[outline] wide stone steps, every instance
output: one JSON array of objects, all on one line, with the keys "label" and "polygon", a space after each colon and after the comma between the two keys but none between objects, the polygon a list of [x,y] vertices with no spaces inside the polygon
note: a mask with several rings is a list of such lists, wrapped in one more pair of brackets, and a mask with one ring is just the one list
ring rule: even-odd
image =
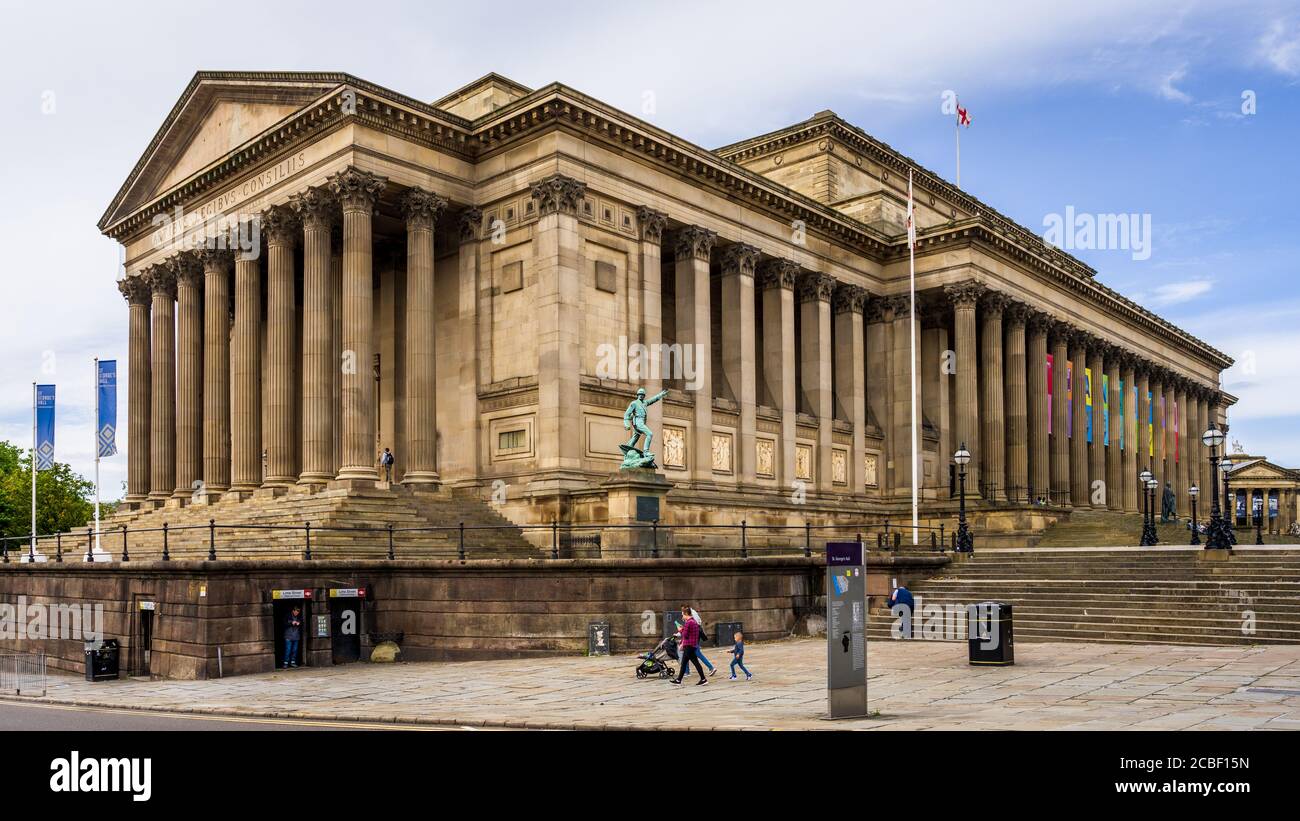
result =
[{"label": "wide stone steps", "polygon": [[[1036,547],[1107,547],[1136,546],[1140,539],[1143,519],[1140,513],[1133,514],[1087,509],[1074,509],[1069,515],[1049,527],[1036,542]],[[1186,512],[1177,522],[1160,523],[1157,515],[1156,531],[1160,545],[1184,546],[1189,544],[1191,534],[1187,524],[1189,516]],[[1263,535],[1266,544],[1300,545],[1300,538],[1267,533]],[[1255,538],[1254,529],[1240,528],[1236,532],[1240,546],[1253,545]],[[1203,523],[1208,520],[1208,509],[1198,507],[1198,522]]]},{"label": "wide stone steps", "polygon": [[[1087,641],[1124,643],[1195,644],[1300,644],[1300,550],[1240,547],[1227,561],[1208,560],[1200,549],[1047,549],[1040,547],[1024,550],[983,550],[944,569],[943,575],[918,582],[911,588],[920,605],[964,606],[990,600],[1011,603],[1017,641]],[[892,617],[886,608],[873,607],[867,633],[875,639],[888,639]],[[924,609],[914,616],[915,624],[924,625]],[[1253,629],[1243,634],[1243,625]]]},{"label": "wide stone steps", "polygon": [[103,545],[116,558],[121,555],[120,534],[113,532],[119,525],[126,525],[130,556],[136,560],[160,557],[163,543],[162,523],[167,522],[167,553],[175,559],[208,557],[210,537],[208,520],[217,521],[214,541],[218,558],[285,558],[302,556],[306,547],[306,524],[310,522],[312,557],[362,558],[387,556],[389,548],[389,525],[393,527],[391,540],[394,555],[400,558],[455,558],[460,542],[459,524],[465,523],[465,554],[472,557],[531,557],[540,555],[516,526],[478,500],[446,494],[416,494],[399,487],[360,491],[328,490],[308,494],[294,490],[282,495],[238,500],[231,497],[209,505],[199,504],[145,511],[125,511],[107,525]]}]

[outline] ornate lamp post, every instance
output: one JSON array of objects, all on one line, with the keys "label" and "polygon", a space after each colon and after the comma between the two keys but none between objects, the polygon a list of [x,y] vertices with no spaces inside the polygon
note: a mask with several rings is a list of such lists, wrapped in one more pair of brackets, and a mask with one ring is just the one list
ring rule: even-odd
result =
[{"label": "ornate lamp post", "polygon": [[1155,510],[1156,498],[1156,493],[1160,483],[1153,477],[1146,482],[1146,485],[1150,500],[1149,506],[1150,510],[1150,517],[1148,525],[1147,546],[1156,546],[1159,542],[1158,535],[1155,526],[1156,508]]},{"label": "ornate lamp post", "polygon": [[1218,463],[1223,475],[1224,499],[1224,508],[1222,516],[1225,547],[1230,549],[1237,544],[1236,529],[1236,507],[1235,500],[1230,496],[1229,473],[1234,466],[1233,460],[1225,453]]},{"label": "ornate lamp post", "polygon": [[1191,504],[1191,536],[1190,545],[1201,545],[1201,540],[1199,536],[1199,531],[1197,521],[1197,499],[1199,495],[1199,489],[1197,485],[1193,485],[1187,489]]},{"label": "ornate lamp post", "polygon": [[[1218,466],[1219,462],[1217,450],[1223,443],[1224,435],[1213,422],[1202,436],[1202,442],[1209,450],[1209,458],[1211,469],[1211,510],[1207,528],[1206,549],[1230,549],[1230,544],[1225,534],[1225,524],[1220,509],[1218,487]],[[1225,496],[1225,506],[1227,501]]]},{"label": "ornate lamp post", "polygon": [[1140,542],[1140,546],[1149,546],[1150,522],[1149,485],[1152,479],[1152,475],[1149,469],[1145,469],[1140,472],[1138,477],[1142,491],[1143,505],[1143,521]]},{"label": "ornate lamp post", "polygon": [[965,468],[972,458],[963,441],[960,447],[953,455],[953,461],[958,466],[959,490],[959,520],[956,538],[956,545],[955,550],[959,552],[973,553],[973,539],[968,526],[965,510],[964,485],[966,474]]}]

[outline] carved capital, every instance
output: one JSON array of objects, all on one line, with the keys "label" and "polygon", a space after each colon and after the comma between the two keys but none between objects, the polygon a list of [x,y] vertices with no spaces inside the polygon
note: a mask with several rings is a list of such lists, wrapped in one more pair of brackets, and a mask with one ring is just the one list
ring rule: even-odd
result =
[{"label": "carved capital", "polygon": [[415,229],[432,230],[440,216],[446,208],[447,200],[432,192],[427,191],[417,187],[413,187],[402,195],[399,202],[402,212],[406,219],[408,230]]},{"label": "carved capital", "polygon": [[814,300],[828,302],[830,301],[836,285],[836,280],[831,276],[817,272],[807,272],[797,279],[797,295],[800,303]]},{"label": "carved capital", "polygon": [[369,212],[373,210],[375,203],[387,185],[387,179],[374,174],[350,167],[327,178],[326,185],[329,191],[338,201],[344,211],[360,211]]},{"label": "carved capital", "polygon": [[884,298],[878,297],[874,297],[867,301],[864,308],[864,319],[867,324],[875,324],[887,321],[886,315],[886,311],[888,304]]},{"label": "carved capital", "polygon": [[168,259],[167,263],[173,272],[175,280],[177,286],[195,287],[199,285],[203,270],[203,266],[196,254],[191,252],[183,252]]},{"label": "carved capital", "polygon": [[235,253],[231,250],[222,248],[202,248],[196,250],[194,254],[205,273],[221,274],[227,272],[233,263]]},{"label": "carved capital", "polygon": [[833,296],[833,312],[837,314],[848,312],[861,313],[865,306],[867,298],[867,291],[860,286],[844,283],[837,286]]},{"label": "carved capital", "polygon": [[141,275],[147,284],[152,295],[165,297],[171,300],[176,299],[176,276],[170,265],[164,264],[156,264],[145,270]]},{"label": "carved capital", "polygon": [[1051,316],[1042,312],[1029,309],[1026,321],[1027,330],[1030,335],[1047,335],[1051,333],[1053,322]]},{"label": "carved capital", "polygon": [[973,280],[968,280],[962,282],[949,284],[944,286],[944,293],[955,308],[974,308],[985,289],[983,285]]},{"label": "carved capital", "polygon": [[758,264],[757,269],[760,288],[766,289],[779,287],[789,291],[794,289],[796,277],[799,272],[799,266],[792,261],[785,259],[767,259]]},{"label": "carved capital", "polygon": [[261,224],[261,229],[267,238],[268,245],[293,245],[300,224],[295,214],[290,208],[283,206],[276,206],[263,211],[260,216]]},{"label": "carved capital", "polygon": [[686,226],[676,231],[673,236],[674,256],[677,261],[694,260],[708,262],[716,237],[716,232],[697,226]]},{"label": "carved capital", "polygon": [[460,212],[457,218],[458,234],[461,242],[471,242],[479,239],[483,219],[481,210],[475,207],[469,207]]},{"label": "carved capital", "polygon": [[662,242],[663,235],[668,217],[665,213],[652,209],[647,206],[640,206],[637,211],[637,220],[642,240],[647,242],[658,243]]},{"label": "carved capital", "polygon": [[1005,323],[1014,326],[1026,326],[1032,312],[1028,305],[1019,301],[1009,299],[1007,304],[1003,310],[1003,318]]},{"label": "carved capital", "polygon": [[151,294],[151,288],[147,278],[144,273],[126,277],[117,283],[119,291],[130,305],[149,305]]},{"label": "carved capital", "polygon": [[1052,318],[1050,321],[1050,341],[1053,346],[1063,346],[1068,350],[1073,343],[1078,329],[1069,323],[1058,319]]},{"label": "carved capital", "polygon": [[897,294],[884,297],[876,300],[883,303],[885,313],[895,320],[907,317],[911,311],[911,298],[906,294]]},{"label": "carved capital", "polygon": [[315,230],[324,230],[330,228],[333,223],[337,202],[326,188],[311,188],[305,191],[292,195],[289,201],[289,207],[305,227]]},{"label": "carved capital", "polygon": [[531,184],[530,189],[531,196],[536,200],[539,214],[544,215],[552,213],[576,214],[579,201],[585,196],[586,184],[570,177],[557,173]]},{"label": "carved capital", "polygon": [[1006,306],[1010,303],[1010,299],[1005,293],[994,290],[986,290],[980,300],[980,305],[985,313],[985,317],[991,319],[1001,319]]},{"label": "carved capital", "polygon": [[738,274],[754,276],[756,267],[759,257],[759,251],[756,247],[741,243],[735,243],[724,248],[721,255],[720,271],[723,276]]}]

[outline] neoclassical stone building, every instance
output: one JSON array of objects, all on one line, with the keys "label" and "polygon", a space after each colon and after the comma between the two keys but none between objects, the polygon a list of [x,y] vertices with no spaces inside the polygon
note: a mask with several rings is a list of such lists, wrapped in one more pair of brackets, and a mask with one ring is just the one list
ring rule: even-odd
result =
[{"label": "neoclassical stone building", "polygon": [[[125,509],[177,508],[383,489],[376,455],[390,446],[402,487],[491,498],[515,522],[601,520],[604,482],[619,465],[623,409],[636,387],[670,391],[650,412],[673,521],[844,521],[902,515],[911,500],[909,369],[918,368],[921,488],[928,513],[951,511],[949,456],[963,442],[975,454],[967,486],[984,510],[1033,509],[1029,503],[1139,510],[1136,475],[1147,467],[1178,490],[1211,481],[1199,434],[1234,401],[1218,388],[1230,358],[1098,282],[1092,269],[828,111],[773,133],[709,151],[558,83],[534,90],[491,74],[435,102],[417,100],[342,73],[202,72],[195,76],[100,221],[101,230],[124,245],[130,334],[129,477]],[[918,357],[909,362],[908,251],[904,227],[908,168],[914,169],[919,235],[916,262]]]}]

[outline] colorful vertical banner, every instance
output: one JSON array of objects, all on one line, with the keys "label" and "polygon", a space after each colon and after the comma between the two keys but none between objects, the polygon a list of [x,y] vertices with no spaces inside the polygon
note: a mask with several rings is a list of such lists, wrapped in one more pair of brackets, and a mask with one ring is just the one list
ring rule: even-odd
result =
[{"label": "colorful vertical banner", "polygon": [[1067,360],[1066,367],[1066,404],[1067,436],[1072,438],[1074,433],[1073,428],[1073,387],[1074,383],[1073,378],[1073,363]]},{"label": "colorful vertical banner", "polygon": [[1274,519],[1278,518],[1279,512],[1279,500],[1277,495],[1277,491],[1268,491],[1268,519]]},{"label": "colorful vertical banner", "polygon": [[1125,384],[1121,378],[1118,389],[1119,391],[1119,411],[1121,423],[1119,427],[1120,429],[1120,439],[1119,444],[1121,449],[1125,449],[1126,431],[1126,402],[1127,394],[1125,390]]},{"label": "colorful vertical banner", "polygon": [[1093,406],[1092,373],[1090,368],[1085,368],[1084,389],[1085,414],[1086,434],[1086,441],[1091,444],[1093,440]]},{"label": "colorful vertical banner", "polygon": [[1148,417],[1147,424],[1148,432],[1149,452],[1148,454],[1149,458],[1154,458],[1155,452],[1154,423],[1154,418],[1155,410],[1152,391],[1148,390]]},{"label": "colorful vertical banner", "polygon": [[102,360],[97,363],[97,401],[98,417],[96,421],[98,456],[104,458],[116,455],[117,451],[115,439],[117,412],[117,373],[115,360]]},{"label": "colorful vertical banner", "polygon": [[1106,447],[1110,447],[1109,430],[1109,390],[1108,375],[1103,373],[1101,376],[1101,394],[1100,394],[1102,426],[1102,437],[1103,443]]},{"label": "colorful vertical banner", "polygon": [[54,465],[55,429],[55,385],[37,385],[36,394],[36,463],[38,471],[52,469]]},{"label": "colorful vertical banner", "polygon": [[1174,410],[1173,415],[1173,452],[1174,462],[1178,464],[1180,455],[1180,443],[1181,435],[1179,415],[1179,408],[1176,399],[1173,403]]}]

